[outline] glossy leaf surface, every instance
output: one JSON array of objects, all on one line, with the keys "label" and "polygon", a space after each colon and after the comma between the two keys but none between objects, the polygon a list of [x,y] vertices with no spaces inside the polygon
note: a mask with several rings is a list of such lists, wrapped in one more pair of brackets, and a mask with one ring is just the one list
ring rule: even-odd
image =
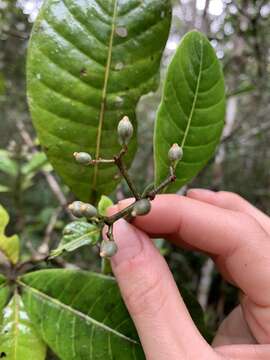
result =
[{"label": "glossy leaf surface", "polygon": [[0,205],[0,251],[6,256],[8,260],[14,264],[18,261],[19,257],[19,253],[20,247],[19,239],[17,235],[14,235],[8,238],[5,234],[5,229],[7,225],[9,222],[9,216],[5,209]]},{"label": "glossy leaf surface", "polygon": [[22,301],[19,295],[15,293],[15,294],[3,311],[3,316],[0,334],[0,345],[1,357],[7,360],[44,360],[46,355],[46,345],[37,334],[30,321],[27,312],[26,312]]},{"label": "glossy leaf surface", "polygon": [[[119,150],[118,140],[116,131],[119,120],[126,114],[136,126],[135,108],[140,96],[157,88],[160,61],[169,31],[171,16],[170,0],[94,0],[46,0],[33,29],[28,56],[28,98],[33,120],[41,142],[54,168],[81,200],[95,202],[100,194],[111,192],[119,180],[115,178],[117,171],[114,165],[100,164],[93,167],[85,167],[75,163],[72,154],[77,151],[92,153],[93,158],[112,158]],[[136,150],[136,138],[130,144],[128,164],[130,163]]]},{"label": "glossy leaf surface", "polygon": [[50,259],[60,255],[64,252],[70,252],[74,251],[79,248],[86,245],[94,245],[98,242],[100,233],[100,229],[96,226],[85,221],[74,221],[66,226],[63,231],[63,237],[57,249],[53,250],[50,255]]},{"label": "glossy leaf surface", "polygon": [[88,359],[97,360],[106,359],[129,360],[138,360],[145,359],[134,326],[124,305],[117,285],[114,279],[97,274],[80,271],[66,270],[45,270],[28,274],[22,277],[21,282],[23,301],[31,319],[45,341],[61,360],[83,360]]},{"label": "glossy leaf surface", "polygon": [[224,124],[225,110],[225,92],[223,75],[220,64],[211,45],[205,36],[196,31],[192,31],[184,37],[169,67],[164,89],[162,100],[158,113],[155,128],[154,146],[155,150],[155,180],[157,184],[167,177],[169,167],[168,152],[173,143],[177,143],[182,146],[184,154],[176,169],[177,181],[169,187],[167,191],[175,191],[192,179],[205,165],[213,155],[220,138]]}]

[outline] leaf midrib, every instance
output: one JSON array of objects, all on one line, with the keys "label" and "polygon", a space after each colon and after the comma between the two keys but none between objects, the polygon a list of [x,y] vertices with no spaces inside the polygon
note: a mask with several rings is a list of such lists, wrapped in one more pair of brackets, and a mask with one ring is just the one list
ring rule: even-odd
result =
[{"label": "leaf midrib", "polygon": [[[116,21],[117,11],[118,0],[115,0],[112,21],[112,28],[109,42],[107,64],[106,64],[104,81],[102,93],[101,107],[100,110],[99,123],[97,137],[96,149],[96,153],[95,156],[98,160],[100,156],[101,138],[104,119],[106,102],[107,94],[108,83],[109,77],[112,58],[112,51]],[[98,163],[96,163],[94,167],[93,184],[92,183],[94,191],[96,189],[98,172]]]},{"label": "leaf midrib", "polygon": [[127,341],[137,345],[139,344],[137,341],[130,338],[111,328],[104,324],[99,322],[88,315],[85,314],[80,311],[75,309],[48,295],[28,285],[19,280],[18,279],[18,284],[22,286],[28,290],[29,291],[33,293],[38,297],[42,298],[54,304],[59,307],[62,307],[62,309],[67,311],[71,313],[75,316],[77,316],[83,319],[88,322],[90,322],[95,326],[99,327],[106,331],[115,335]]},{"label": "leaf midrib", "polygon": [[200,58],[200,64],[198,77],[193,101],[192,106],[188,120],[187,126],[185,130],[184,136],[181,145],[181,147],[184,148],[185,144],[189,131],[191,124],[191,123],[195,109],[198,95],[199,91],[200,84],[202,71],[203,57],[203,43],[201,43],[201,46],[200,51],[201,49]]},{"label": "leaf midrib", "polygon": [[80,242],[82,240],[86,237],[88,237],[99,233],[101,231],[98,229],[94,229],[82,235],[76,239],[72,240],[71,241],[67,243],[60,247],[64,249],[66,248],[70,245],[72,244],[73,245]]},{"label": "leaf midrib", "polygon": [[18,331],[19,313],[19,301],[17,292],[15,292],[14,297],[14,360],[16,360],[17,356],[18,342]]}]

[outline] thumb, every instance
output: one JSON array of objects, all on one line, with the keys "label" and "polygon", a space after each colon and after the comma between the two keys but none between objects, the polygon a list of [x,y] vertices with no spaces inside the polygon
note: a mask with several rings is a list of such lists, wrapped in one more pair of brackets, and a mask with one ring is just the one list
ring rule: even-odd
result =
[{"label": "thumb", "polygon": [[201,336],[191,319],[167,265],[165,261],[146,234],[132,225],[123,220],[121,220],[114,224],[114,237],[117,243],[119,249],[117,254],[112,259],[112,265],[113,271],[118,281],[123,298],[134,322],[141,340],[146,356],[148,360],[152,359],[167,360],[171,358],[197,358],[204,359],[203,353],[206,359],[211,359],[213,355],[212,351]]}]

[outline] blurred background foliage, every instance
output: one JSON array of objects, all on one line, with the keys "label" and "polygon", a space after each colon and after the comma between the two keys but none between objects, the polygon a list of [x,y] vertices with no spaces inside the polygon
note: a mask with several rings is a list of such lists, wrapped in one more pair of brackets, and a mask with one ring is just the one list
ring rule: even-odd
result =
[{"label": "blurred background foliage", "polygon": [[[270,208],[269,170],[270,166],[270,100],[270,64],[269,60],[270,30],[270,4],[265,0],[174,0],[173,24],[162,63],[161,74],[161,84],[168,64],[182,36],[189,30],[196,28],[207,34],[223,65],[226,81],[228,102],[226,124],[221,145],[215,157],[189,187],[203,187],[217,190],[221,189],[239,193],[265,212]],[[27,106],[25,83],[25,63],[29,34],[42,0],[0,0],[0,201],[10,213],[12,219],[7,232],[19,233],[23,244],[22,255],[28,257],[55,247],[60,238],[63,227],[69,220],[69,216],[64,205],[73,200],[73,196],[54,173],[41,150],[31,123]],[[178,283],[185,285],[195,293],[206,312],[206,318],[210,329],[214,331],[219,323],[238,301],[237,290],[223,282],[212,263],[206,256],[177,249],[167,244],[163,245],[163,251]],[[139,149],[131,171],[140,188],[153,180],[152,138],[155,115],[161,94],[161,86],[158,91],[143,98],[137,109],[139,121]],[[98,251],[84,249],[57,261],[57,266],[99,270]],[[112,196],[115,201],[129,195],[126,187],[122,183]]]}]

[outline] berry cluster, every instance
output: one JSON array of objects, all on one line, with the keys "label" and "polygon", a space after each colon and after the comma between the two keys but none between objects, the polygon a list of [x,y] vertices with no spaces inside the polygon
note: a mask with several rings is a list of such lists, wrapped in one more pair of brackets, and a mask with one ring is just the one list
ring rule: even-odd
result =
[{"label": "berry cluster", "polygon": [[177,163],[183,158],[183,149],[177,144],[173,144],[168,153],[168,158],[170,163],[169,170],[169,176],[158,186],[149,191],[145,190],[141,196],[137,190],[126,169],[123,159],[128,150],[128,145],[134,131],[133,126],[128,117],[126,115],[119,123],[117,129],[121,151],[112,159],[93,159],[91,155],[85,152],[75,152],[74,157],[77,162],[82,165],[89,166],[101,163],[114,163],[118,168],[122,176],[126,181],[135,199],[134,203],[110,217],[104,216],[99,214],[97,208],[91,204],[85,203],[80,201],[76,201],[69,205],[69,209],[74,216],[78,218],[84,217],[89,221],[99,225],[101,230],[106,226],[108,227],[107,235],[107,239],[102,241],[100,248],[100,256],[102,257],[109,258],[115,255],[117,251],[117,246],[113,237],[113,224],[122,217],[129,220],[137,216],[143,216],[147,214],[151,211],[151,201],[154,200],[155,196],[162,191],[172,182],[176,181],[175,170]]}]

